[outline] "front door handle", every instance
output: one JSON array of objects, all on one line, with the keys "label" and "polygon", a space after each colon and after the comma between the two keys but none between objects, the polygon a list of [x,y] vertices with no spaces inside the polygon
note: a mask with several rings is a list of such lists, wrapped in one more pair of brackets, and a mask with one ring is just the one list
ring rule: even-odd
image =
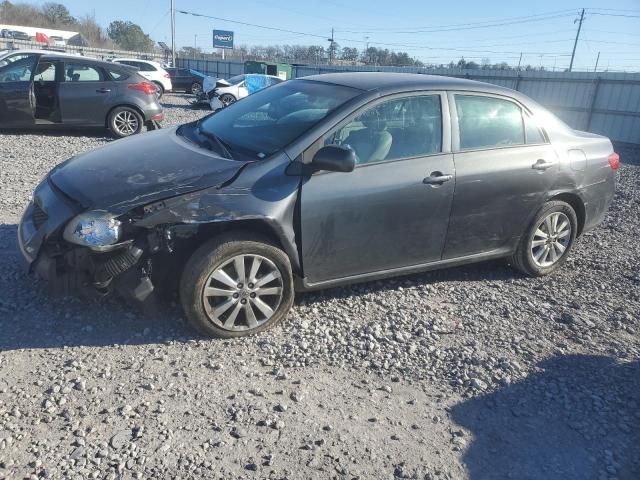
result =
[{"label": "front door handle", "polygon": [[548,162],[543,159],[538,159],[532,166],[533,169],[539,170],[543,171],[548,169],[555,165],[555,162]]},{"label": "front door handle", "polygon": [[105,88],[101,88],[96,90],[96,93],[108,93],[112,90]]},{"label": "front door handle", "polygon": [[432,172],[429,176],[423,179],[423,184],[432,185],[441,185],[445,182],[449,181],[453,179],[453,175],[449,174],[443,174],[440,172]]}]

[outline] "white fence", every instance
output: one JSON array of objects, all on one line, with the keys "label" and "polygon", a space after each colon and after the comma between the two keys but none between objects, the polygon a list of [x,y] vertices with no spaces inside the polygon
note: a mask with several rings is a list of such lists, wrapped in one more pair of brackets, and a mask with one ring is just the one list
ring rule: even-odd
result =
[{"label": "white fence", "polygon": [[[483,69],[472,70],[460,69],[434,69],[410,67],[333,66],[327,65],[293,66],[293,77],[302,77],[310,75],[340,71],[375,71],[408,72],[462,77],[491,83],[514,89],[524,93],[549,109],[573,128],[603,134],[616,141],[640,144],[640,73],[522,71]],[[177,61],[179,66],[195,69],[216,77],[225,78],[244,72],[244,63],[181,58]]]}]

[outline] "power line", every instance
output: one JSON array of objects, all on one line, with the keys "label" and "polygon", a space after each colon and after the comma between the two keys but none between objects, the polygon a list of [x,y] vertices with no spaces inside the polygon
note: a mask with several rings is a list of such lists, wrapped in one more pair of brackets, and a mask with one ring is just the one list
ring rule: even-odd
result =
[{"label": "power line", "polygon": [[366,33],[378,33],[382,32],[387,33],[409,34],[422,33],[434,33],[452,31],[457,31],[484,28],[490,28],[502,26],[526,23],[550,20],[552,19],[572,16],[576,15],[573,9],[569,11],[565,10],[566,13],[562,13],[551,15],[547,14],[543,17],[538,16],[520,17],[514,17],[520,20],[502,21],[484,22],[461,24],[457,24],[441,26],[428,27],[406,30],[376,29],[373,31],[351,30],[339,30],[346,33],[355,33],[359,34]]},{"label": "power line", "polygon": [[617,14],[609,13],[603,13],[590,11],[589,14],[592,15],[608,16],[617,17],[638,18],[640,18],[640,15]]},{"label": "power line", "polygon": [[[322,35],[313,34],[308,32],[302,32],[276,27],[262,25],[225,18],[182,10],[175,10],[179,13],[200,17],[213,19],[241,25],[299,35],[317,38],[327,39]],[[432,47],[421,45],[369,41],[369,43],[378,45],[428,50],[433,51],[433,50],[454,51],[476,53],[509,54],[515,54],[520,52],[485,50],[477,50],[466,48],[442,47]],[[359,39],[345,38],[334,38],[333,40],[343,41],[362,44],[367,42]],[[523,52],[527,54],[546,55],[556,55],[561,56],[565,54],[545,52]]]}]

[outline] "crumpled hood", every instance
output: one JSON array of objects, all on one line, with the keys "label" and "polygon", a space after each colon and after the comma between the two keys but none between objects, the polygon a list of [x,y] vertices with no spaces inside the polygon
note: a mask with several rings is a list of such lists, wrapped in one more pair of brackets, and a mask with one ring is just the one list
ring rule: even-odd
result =
[{"label": "crumpled hood", "polygon": [[188,142],[176,134],[176,128],[169,128],[121,139],[99,148],[72,158],[59,165],[49,173],[50,179],[56,187],[88,209],[106,210],[115,214],[121,214],[135,207],[178,195],[221,184],[231,179],[247,162],[224,159],[207,150]]}]

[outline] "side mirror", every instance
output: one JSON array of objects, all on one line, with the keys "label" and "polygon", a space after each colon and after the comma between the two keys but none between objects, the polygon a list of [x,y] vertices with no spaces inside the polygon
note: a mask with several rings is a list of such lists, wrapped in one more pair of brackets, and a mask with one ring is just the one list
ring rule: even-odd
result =
[{"label": "side mirror", "polygon": [[319,171],[321,170],[339,172],[350,172],[354,170],[356,162],[356,157],[355,153],[352,149],[337,145],[328,145],[319,149],[314,156],[311,163],[314,171]]}]

